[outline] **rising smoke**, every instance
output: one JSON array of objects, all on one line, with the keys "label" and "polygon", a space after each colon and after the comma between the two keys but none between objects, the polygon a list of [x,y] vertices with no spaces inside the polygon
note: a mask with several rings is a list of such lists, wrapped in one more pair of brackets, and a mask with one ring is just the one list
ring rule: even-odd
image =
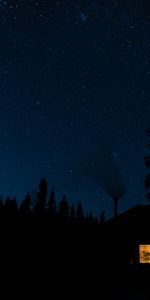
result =
[{"label": "rising smoke", "polygon": [[91,178],[101,186],[112,198],[116,197],[119,198],[123,196],[124,196],[126,190],[125,187],[119,168],[118,164],[112,153],[108,152],[109,151],[101,152],[103,151],[99,151],[93,153],[89,155],[82,161],[81,160],[80,169],[80,173],[85,176],[87,176]]}]

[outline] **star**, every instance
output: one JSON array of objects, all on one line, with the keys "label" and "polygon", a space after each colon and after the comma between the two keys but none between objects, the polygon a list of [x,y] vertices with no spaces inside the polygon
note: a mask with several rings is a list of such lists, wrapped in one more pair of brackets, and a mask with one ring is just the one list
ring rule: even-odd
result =
[{"label": "star", "polygon": [[87,15],[81,12],[80,15],[80,19],[84,24],[87,20]]},{"label": "star", "polygon": [[[69,188],[71,194],[70,199],[75,202],[77,198],[82,198],[86,208],[93,206],[94,210],[99,211],[104,205],[110,217],[112,211],[108,199],[98,184],[91,182],[88,177],[74,172],[79,164],[82,169],[81,162],[86,161],[89,154],[94,150],[98,152],[109,149],[125,176],[125,180],[128,186],[128,193],[123,206],[127,208],[134,203],[140,201],[144,204],[145,198],[144,186],[140,185],[136,178],[144,181],[145,171],[142,160],[144,155],[145,139],[145,131],[149,126],[150,97],[149,82],[150,49],[149,33],[150,21],[146,2],[137,1],[136,7],[131,0],[122,5],[122,1],[115,1],[112,6],[111,1],[69,1],[20,1],[16,0],[12,1],[0,0],[0,20],[1,36],[0,63],[1,67],[0,78],[0,121],[1,151],[0,160],[1,168],[8,176],[2,176],[1,192],[5,194],[11,193],[11,184],[16,191],[16,195],[21,202],[27,189],[35,187],[40,177],[45,176],[50,184],[53,182],[60,197],[62,189],[67,194]],[[67,186],[61,182],[65,175],[73,182]],[[105,199],[102,204],[90,199]],[[132,186],[128,183],[131,177]],[[15,182],[20,182],[18,187]],[[134,190],[133,194],[130,187]]]}]

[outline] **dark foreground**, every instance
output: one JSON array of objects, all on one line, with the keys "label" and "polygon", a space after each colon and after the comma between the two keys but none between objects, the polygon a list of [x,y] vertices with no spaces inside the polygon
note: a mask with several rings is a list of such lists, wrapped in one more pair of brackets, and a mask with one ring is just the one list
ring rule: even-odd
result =
[{"label": "dark foreground", "polygon": [[59,226],[59,229],[45,231],[40,229],[32,231],[18,226],[16,231],[11,225],[8,230],[1,231],[0,248],[0,267],[1,281],[0,280],[1,294],[4,288],[4,299],[9,295],[12,299],[16,293],[19,294],[19,298],[34,299],[114,299],[140,299],[150,299],[150,265],[130,264],[128,250],[123,237],[122,241],[120,235],[109,235],[105,232],[100,234],[99,226],[96,232],[95,226],[92,230],[80,226],[71,228]]},{"label": "dark foreground", "polygon": [[13,256],[10,260],[3,260],[1,264],[1,286],[6,285],[5,296],[8,294],[12,296],[16,293],[20,295],[21,299],[25,297],[27,298],[54,299],[114,299],[133,299],[150,299],[150,285],[149,281],[150,277],[150,266],[127,266],[127,268],[121,266],[103,264],[96,263],[95,259],[87,261],[76,259],[75,257],[66,262],[65,256],[63,260],[59,260],[59,258],[54,255],[54,260],[47,261],[43,257],[42,261],[34,252],[34,258],[23,258],[20,252],[15,260]]}]

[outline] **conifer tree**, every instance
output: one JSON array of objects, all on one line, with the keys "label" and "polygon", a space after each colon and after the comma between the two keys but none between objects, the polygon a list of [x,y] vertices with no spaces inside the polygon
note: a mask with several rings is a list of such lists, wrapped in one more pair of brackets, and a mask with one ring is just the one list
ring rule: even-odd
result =
[{"label": "conifer tree", "polygon": [[83,208],[80,201],[77,206],[76,216],[76,220],[77,224],[81,224],[85,221],[84,220]]},{"label": "conifer tree", "polygon": [[56,203],[55,196],[54,187],[53,185],[51,190],[49,199],[48,204],[48,214],[49,222],[52,223],[56,222],[57,211],[56,210]]},{"label": "conifer tree", "polygon": [[[150,190],[150,173],[148,173],[145,178],[144,185],[145,183],[145,187],[146,189]],[[145,166],[149,169],[150,169],[150,155],[148,155],[144,157]],[[149,201],[150,201],[150,191],[148,191],[146,194]],[[150,129],[148,129],[147,132],[148,138],[150,138]],[[150,149],[150,143],[147,144],[148,149]]]},{"label": "conifer tree", "polygon": [[35,213],[40,217],[44,217],[46,211],[47,199],[47,182],[45,178],[42,178],[39,185],[39,189],[37,193],[37,198],[35,206]]},{"label": "conifer tree", "polygon": [[67,199],[65,195],[63,195],[62,200],[60,202],[58,215],[59,217],[59,222],[62,223],[67,223],[69,219],[69,207]]}]

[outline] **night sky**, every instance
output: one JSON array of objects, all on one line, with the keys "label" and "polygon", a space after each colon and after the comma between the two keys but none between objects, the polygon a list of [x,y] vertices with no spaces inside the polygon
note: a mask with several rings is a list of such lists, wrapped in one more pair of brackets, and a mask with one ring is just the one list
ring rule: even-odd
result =
[{"label": "night sky", "polygon": [[[50,1],[42,0],[37,1],[27,0],[0,0],[0,194],[4,196],[16,196],[19,203],[27,192],[37,189],[41,177],[48,179],[49,191],[54,184],[58,202],[63,193],[67,194],[69,201],[76,203],[80,200],[87,211],[91,208],[96,214],[105,209],[106,217],[112,216],[113,210],[113,203],[111,198],[101,187],[101,183],[95,180],[102,164],[101,174],[109,171],[103,162],[103,153],[110,152],[118,166],[121,178],[127,188],[125,194],[120,201],[119,210],[122,211],[135,205],[147,203],[144,186],[144,178],[147,171],[144,165],[144,156],[147,152],[146,147],[147,139],[145,130],[150,127],[150,7],[149,0],[108,0],[70,0]],[[89,170],[92,162],[99,167]]]}]

